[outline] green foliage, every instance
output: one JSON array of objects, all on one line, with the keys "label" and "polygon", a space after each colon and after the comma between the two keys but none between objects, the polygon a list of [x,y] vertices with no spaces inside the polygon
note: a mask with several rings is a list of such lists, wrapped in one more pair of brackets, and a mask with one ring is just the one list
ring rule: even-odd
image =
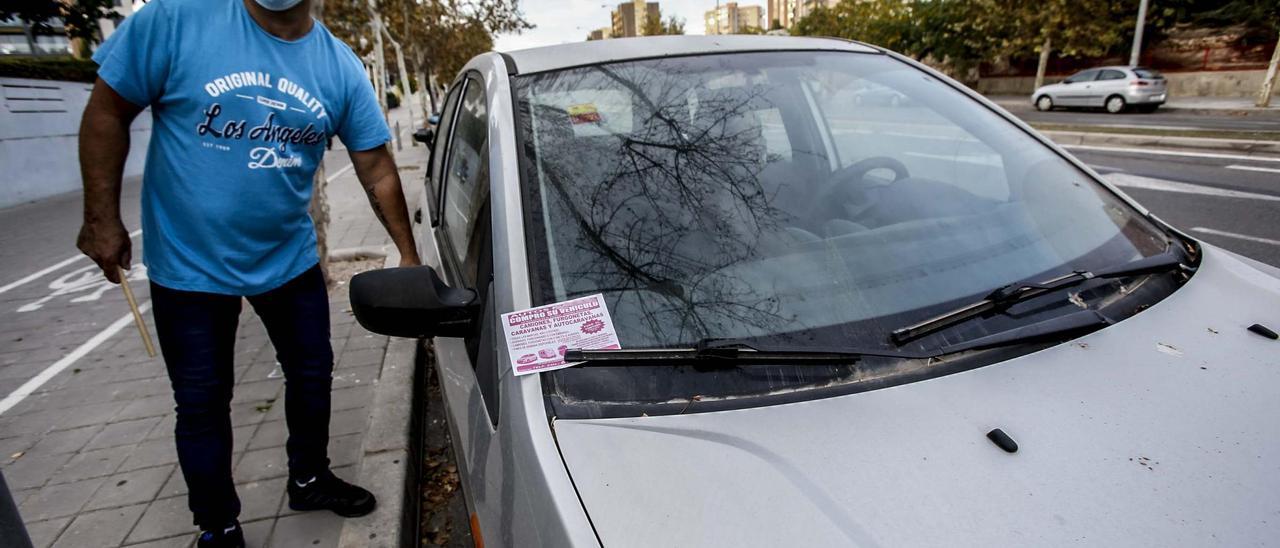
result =
[{"label": "green foliage", "polygon": [[0,56],[0,76],[6,77],[83,82],[94,82],[97,74],[97,65],[91,61],[62,56],[58,57],[51,56],[45,57],[20,57]]},{"label": "green foliage", "polygon": [[[1054,52],[1064,56],[1098,57],[1126,50],[1132,39],[1138,0],[890,0],[841,0],[835,7],[817,9],[797,23],[792,34],[842,37],[867,42],[921,59],[928,59],[961,70],[998,57],[1029,57],[1035,55],[1048,39]],[[1157,40],[1177,24],[1205,27],[1244,26],[1246,42],[1272,41],[1280,30],[1280,0],[1158,0],[1151,3],[1146,23],[1148,41]]]},{"label": "green foliage", "polygon": [[0,20],[12,18],[20,19],[31,26],[33,33],[46,35],[54,33],[50,21],[61,18],[67,38],[82,40],[81,50],[77,53],[82,57],[88,57],[89,53],[87,46],[101,42],[102,38],[98,23],[99,19],[119,20],[118,14],[112,10],[113,0],[75,0],[64,2],[58,2],[51,0],[7,0],[0,8]]},{"label": "green foliage", "polygon": [[646,17],[643,25],[641,34],[645,36],[672,35],[681,35],[685,34],[685,24],[683,19],[673,16],[664,21],[657,15],[651,14]]},{"label": "green foliage", "polygon": [[[522,17],[518,0],[377,0],[376,5],[386,28],[404,48],[406,61],[411,73],[420,68],[445,83],[451,81],[464,64],[477,54],[492,50],[494,35],[498,33],[519,32],[533,27]],[[360,56],[368,55],[374,46],[367,0],[324,0],[324,22],[334,35],[345,41]],[[396,75],[394,49],[387,42],[385,54],[391,75]]]}]

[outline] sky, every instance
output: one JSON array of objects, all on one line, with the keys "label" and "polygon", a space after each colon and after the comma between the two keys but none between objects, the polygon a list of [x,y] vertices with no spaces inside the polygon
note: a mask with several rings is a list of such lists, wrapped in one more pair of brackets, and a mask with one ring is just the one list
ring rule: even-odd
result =
[{"label": "sky", "polygon": [[[518,35],[501,35],[496,39],[495,49],[504,51],[572,42],[583,41],[591,30],[610,25],[610,11],[623,0],[521,0],[520,5],[526,19],[537,27]],[[659,0],[663,20],[672,15],[685,19],[685,34],[704,34],[703,14],[716,6],[716,0]],[[757,4],[763,6],[765,1],[739,0],[744,5]]]}]

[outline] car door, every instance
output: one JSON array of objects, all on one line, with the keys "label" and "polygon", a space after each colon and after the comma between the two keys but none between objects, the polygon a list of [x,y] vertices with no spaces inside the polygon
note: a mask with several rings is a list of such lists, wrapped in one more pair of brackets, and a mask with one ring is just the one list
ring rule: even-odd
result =
[{"label": "car door", "polygon": [[1063,106],[1087,106],[1092,89],[1091,87],[1098,74],[1099,70],[1085,70],[1063,80],[1062,90],[1056,103]]},{"label": "car door", "polygon": [[1096,107],[1103,107],[1107,98],[1116,94],[1124,95],[1128,84],[1126,75],[1123,71],[1114,69],[1103,69],[1092,84],[1091,93],[1085,106]]},{"label": "car door", "polygon": [[455,455],[470,512],[479,516],[478,523],[498,526],[500,519],[484,519],[501,513],[500,481],[505,464],[498,443],[497,428],[499,424],[498,367],[497,316],[493,294],[492,226],[489,213],[489,194],[490,190],[488,106],[484,83],[480,75],[468,72],[457,84],[450,100],[456,102],[451,128],[442,128],[442,135],[447,136],[432,168],[438,191],[433,211],[431,240],[437,253],[439,270],[450,286],[470,288],[477,292],[482,318],[470,335],[464,338],[435,338],[434,345],[441,388],[449,417]]}]

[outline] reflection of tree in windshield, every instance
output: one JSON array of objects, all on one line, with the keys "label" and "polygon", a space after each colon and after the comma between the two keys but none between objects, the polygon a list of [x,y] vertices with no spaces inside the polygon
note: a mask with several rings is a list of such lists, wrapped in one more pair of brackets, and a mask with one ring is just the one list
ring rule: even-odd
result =
[{"label": "reflection of tree in windshield", "polygon": [[[751,326],[762,333],[777,332],[787,321],[777,313],[777,300],[725,270],[759,255],[769,236],[778,232],[782,213],[772,205],[774,195],[762,185],[760,174],[767,160],[761,124],[754,111],[770,107],[763,86],[742,84],[709,88],[701,74],[657,63],[648,66],[598,67],[553,75],[539,82],[539,90],[623,90],[631,106],[600,113],[589,123],[571,115],[565,105],[541,103],[536,90],[530,102],[521,101],[522,120],[533,127],[530,157],[540,158],[539,173],[548,190],[547,203],[566,295],[606,291],[619,322],[633,313],[657,342],[689,341],[726,332],[720,325]],[[606,131],[590,136],[578,126],[592,124]],[[610,125],[610,118],[630,113],[631,120]],[[631,131],[616,131],[627,123]]]}]

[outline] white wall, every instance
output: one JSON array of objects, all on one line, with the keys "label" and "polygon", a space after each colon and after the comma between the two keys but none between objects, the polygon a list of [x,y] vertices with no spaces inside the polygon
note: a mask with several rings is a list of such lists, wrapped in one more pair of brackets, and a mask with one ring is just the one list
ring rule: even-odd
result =
[{"label": "white wall", "polygon": [[[0,99],[4,99],[0,111],[0,208],[14,205],[76,190],[81,188],[77,142],[80,119],[91,89],[91,84],[14,78],[0,78]],[[135,121],[131,129],[131,147],[124,176],[136,176],[142,173],[146,149],[151,133],[150,111],[145,111]]]}]

